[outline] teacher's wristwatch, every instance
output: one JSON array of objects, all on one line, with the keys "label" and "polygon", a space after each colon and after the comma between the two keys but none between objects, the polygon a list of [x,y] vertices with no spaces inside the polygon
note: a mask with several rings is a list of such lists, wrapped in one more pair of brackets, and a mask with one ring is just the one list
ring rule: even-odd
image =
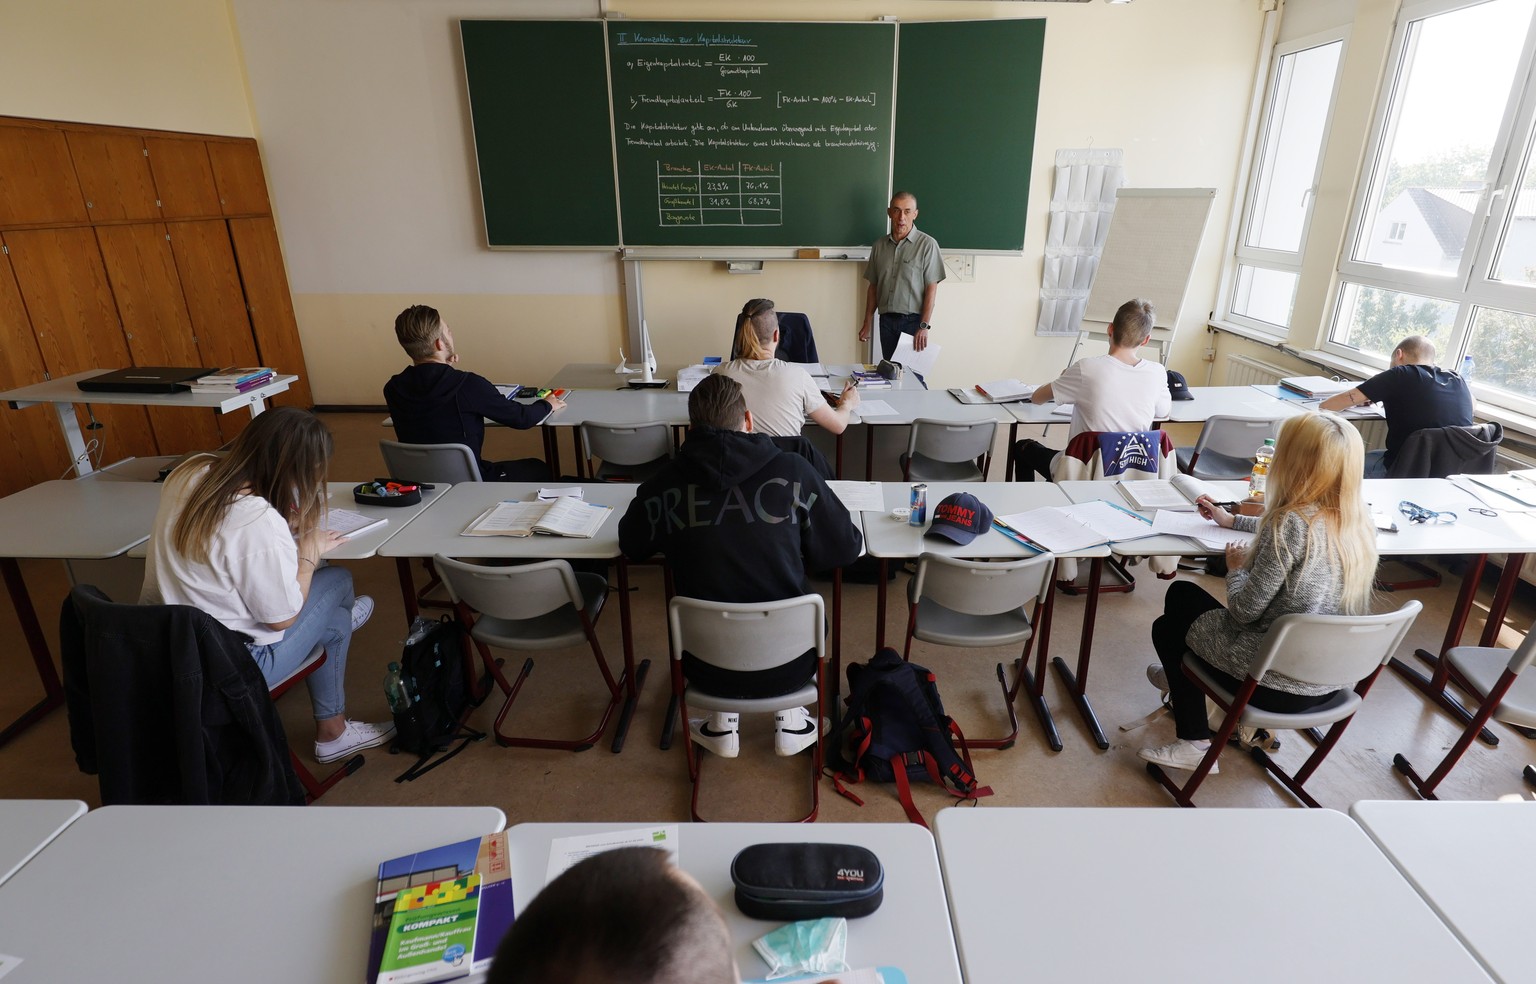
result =
[{"label": "teacher's wristwatch", "polygon": [[919,330],[930,330],[932,326],[926,322],[920,322],[919,326]]}]

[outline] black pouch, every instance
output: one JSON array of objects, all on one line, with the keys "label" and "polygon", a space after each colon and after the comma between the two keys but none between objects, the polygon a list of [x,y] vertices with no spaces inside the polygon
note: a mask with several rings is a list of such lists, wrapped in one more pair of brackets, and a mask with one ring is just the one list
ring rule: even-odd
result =
[{"label": "black pouch", "polygon": [[737,908],[746,916],[759,919],[792,921],[830,917],[858,918],[876,912],[883,899],[883,869],[877,857],[867,849],[856,845],[819,843],[771,843],[748,846],[737,854],[730,865]]},{"label": "black pouch", "polygon": [[[418,504],[422,497],[419,489],[404,493],[389,496],[379,495],[374,488],[375,483],[364,483],[354,487],[353,492],[354,499],[357,503],[365,505],[376,505],[390,507],[403,507]],[[389,479],[377,479],[378,484],[390,481]]]}]

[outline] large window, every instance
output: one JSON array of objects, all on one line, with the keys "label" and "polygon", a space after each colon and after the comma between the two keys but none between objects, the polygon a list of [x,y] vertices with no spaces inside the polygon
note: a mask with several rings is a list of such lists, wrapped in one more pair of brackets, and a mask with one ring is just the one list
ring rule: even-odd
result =
[{"label": "large window", "polygon": [[1336,37],[1299,42],[1277,48],[1237,243],[1235,269],[1223,307],[1229,319],[1268,334],[1283,335],[1289,326],[1301,261],[1301,249],[1310,215],[1343,42]]},{"label": "large window", "polygon": [[1326,348],[1380,366],[1400,338],[1417,332],[1435,340],[1441,365],[1469,370],[1478,398],[1529,410],[1536,395],[1536,176],[1532,175],[1531,153],[1536,94],[1532,92],[1533,1],[1527,0],[1444,1],[1405,7],[1394,47],[1368,165],[1355,208],[1350,238],[1340,264],[1341,284]]}]

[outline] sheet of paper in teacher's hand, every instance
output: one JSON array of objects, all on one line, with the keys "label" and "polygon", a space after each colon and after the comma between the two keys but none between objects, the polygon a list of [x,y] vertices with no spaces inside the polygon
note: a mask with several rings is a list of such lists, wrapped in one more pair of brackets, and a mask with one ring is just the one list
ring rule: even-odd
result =
[{"label": "sheet of paper in teacher's hand", "polygon": [[902,333],[898,338],[896,346],[890,361],[899,363],[912,371],[925,376],[931,372],[943,348],[930,340],[922,352],[918,352],[914,347],[913,336]]}]

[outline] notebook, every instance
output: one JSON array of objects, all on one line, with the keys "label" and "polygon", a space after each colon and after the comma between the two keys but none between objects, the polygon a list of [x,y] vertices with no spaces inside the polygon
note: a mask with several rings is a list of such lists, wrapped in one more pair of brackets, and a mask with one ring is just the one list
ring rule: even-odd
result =
[{"label": "notebook", "polygon": [[127,393],[174,393],[189,389],[191,381],[217,371],[216,369],[200,367],[174,367],[148,366],[109,371],[77,382],[77,389],[88,392]]}]

